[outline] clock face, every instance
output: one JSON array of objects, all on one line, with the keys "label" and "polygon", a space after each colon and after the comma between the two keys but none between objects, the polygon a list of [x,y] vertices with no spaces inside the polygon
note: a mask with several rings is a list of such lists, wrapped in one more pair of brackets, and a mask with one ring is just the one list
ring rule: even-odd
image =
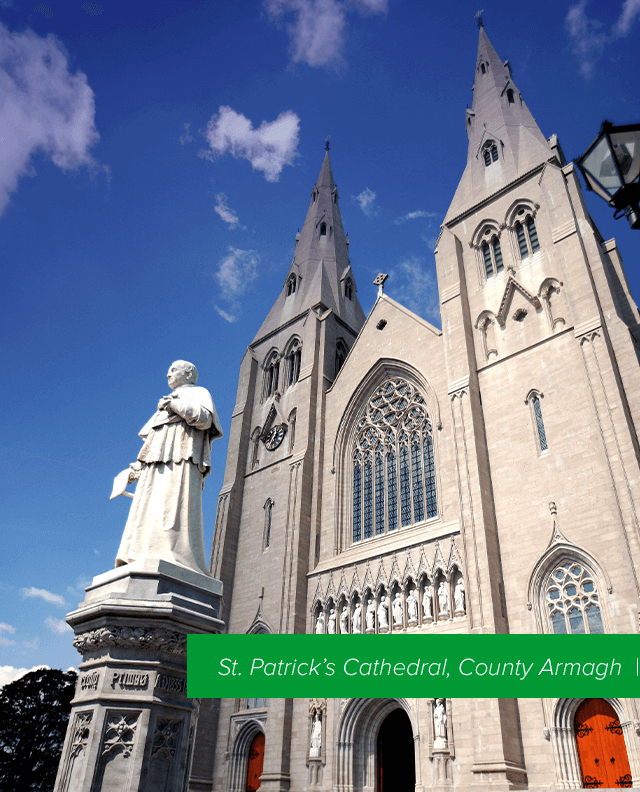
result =
[{"label": "clock face", "polygon": [[265,440],[265,446],[268,451],[273,451],[281,444],[285,434],[285,429],[282,425],[278,425],[271,428],[268,433]]}]

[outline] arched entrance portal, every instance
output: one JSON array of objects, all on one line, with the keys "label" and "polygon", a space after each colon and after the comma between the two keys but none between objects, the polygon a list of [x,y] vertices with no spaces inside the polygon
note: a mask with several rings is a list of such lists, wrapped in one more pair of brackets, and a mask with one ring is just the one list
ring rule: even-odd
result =
[{"label": "arched entrance portal", "polygon": [[575,730],[581,770],[582,784],[585,788],[623,788],[632,786],[632,779],[622,727],[613,707],[603,699],[587,699],[579,706],[575,716]]},{"label": "arched entrance portal", "polygon": [[260,777],[263,771],[265,736],[262,732],[256,735],[251,744],[248,757],[249,758],[247,771],[246,792],[256,792],[260,786]]},{"label": "arched entrance portal", "polygon": [[413,733],[409,717],[403,709],[398,708],[391,712],[384,720],[379,731],[377,741],[377,785],[376,792],[413,792],[415,788],[415,761]]}]

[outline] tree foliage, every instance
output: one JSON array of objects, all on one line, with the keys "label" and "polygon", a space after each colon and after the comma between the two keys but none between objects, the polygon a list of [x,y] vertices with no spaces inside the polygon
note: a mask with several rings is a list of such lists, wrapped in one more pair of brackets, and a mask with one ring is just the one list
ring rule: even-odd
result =
[{"label": "tree foliage", "polygon": [[64,672],[52,669],[40,669],[29,673],[0,689],[0,790],[22,790],[32,792],[49,792],[53,789],[68,722],[77,676],[75,671]]}]

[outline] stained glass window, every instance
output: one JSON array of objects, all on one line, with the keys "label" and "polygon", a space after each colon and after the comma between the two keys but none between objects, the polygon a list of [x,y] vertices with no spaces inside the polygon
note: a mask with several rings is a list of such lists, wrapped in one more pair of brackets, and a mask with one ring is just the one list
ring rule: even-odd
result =
[{"label": "stained glass window", "polygon": [[592,575],[582,564],[565,561],[553,571],[549,577],[546,589],[546,600],[552,631],[557,634],[603,634],[604,629],[597,588]]},{"label": "stained glass window", "polygon": [[384,522],[384,472],[382,455],[380,452],[376,454],[375,465],[375,481],[376,523],[376,535],[384,533],[385,529]]},{"label": "stained glass window", "polygon": [[540,448],[541,451],[548,450],[548,447],[545,430],[541,409],[540,401],[538,396],[536,395],[531,397],[539,440]]},{"label": "stained glass window", "polygon": [[397,377],[386,380],[373,395],[357,425],[353,457],[353,542],[397,529],[399,522],[404,527],[438,516],[437,506],[432,425],[428,417],[424,399],[418,390],[402,378]]}]

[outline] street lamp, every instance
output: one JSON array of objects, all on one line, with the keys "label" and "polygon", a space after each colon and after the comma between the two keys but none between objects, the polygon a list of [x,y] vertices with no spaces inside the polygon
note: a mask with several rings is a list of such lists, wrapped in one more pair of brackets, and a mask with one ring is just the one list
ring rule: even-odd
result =
[{"label": "street lamp", "polygon": [[617,209],[613,216],[618,220],[624,213],[633,229],[640,229],[640,124],[617,126],[608,121],[604,121],[598,136],[584,154],[575,161],[584,176],[588,190],[594,191],[611,206]]}]

